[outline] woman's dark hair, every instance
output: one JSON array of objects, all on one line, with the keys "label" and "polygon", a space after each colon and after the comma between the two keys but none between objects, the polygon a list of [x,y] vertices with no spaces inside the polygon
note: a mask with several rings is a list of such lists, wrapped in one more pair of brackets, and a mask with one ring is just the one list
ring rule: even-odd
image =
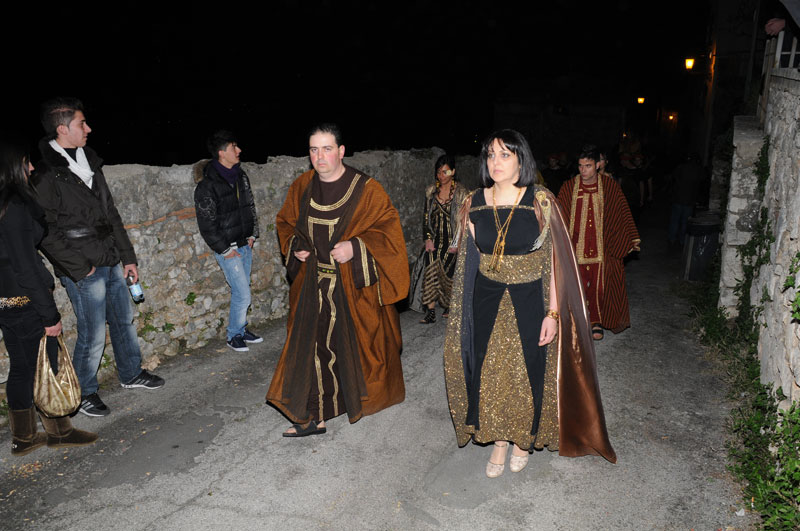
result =
[{"label": "woman's dark hair", "polygon": [[[447,154],[442,154],[436,161],[434,168],[434,179],[436,179],[439,169],[446,165],[452,170],[455,170],[456,168],[455,158],[451,155]],[[457,176],[453,176],[453,180],[457,180]]]},{"label": "woman's dark hair", "polygon": [[0,138],[0,219],[4,216],[11,197],[16,194],[27,200],[32,200],[35,195],[35,190],[29,180],[28,164],[30,160],[28,152],[20,143]]},{"label": "woman's dark hair", "polygon": [[520,168],[519,180],[514,185],[520,188],[530,186],[536,183],[536,164],[528,143],[522,134],[514,130],[508,129],[504,129],[495,132],[488,136],[483,142],[480,156],[480,165],[479,174],[481,185],[485,188],[491,187],[494,183],[488,170],[487,164],[489,147],[490,148],[496,139],[509,150],[517,156]]}]

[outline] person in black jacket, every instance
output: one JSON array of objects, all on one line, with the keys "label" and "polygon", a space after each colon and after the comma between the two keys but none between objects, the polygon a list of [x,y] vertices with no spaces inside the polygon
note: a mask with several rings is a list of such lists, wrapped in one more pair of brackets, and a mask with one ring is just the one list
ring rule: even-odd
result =
[{"label": "person in black jacket", "polygon": [[227,329],[227,345],[235,351],[249,351],[247,343],[260,343],[263,339],[247,329],[247,311],[251,301],[250,288],[250,277],[252,261],[252,247],[259,234],[253,195],[249,180],[240,163],[241,151],[233,134],[228,131],[220,130],[210,136],[206,143],[213,160],[198,162],[193,169],[196,186],[194,196],[197,223],[201,236],[213,251],[231,289],[230,313]]},{"label": "person in black jacket", "polygon": [[0,140],[0,325],[10,362],[6,391],[9,408],[9,422],[12,434],[12,455],[25,455],[46,443],[51,447],[75,446],[94,443],[98,435],[73,428],[69,417],[53,418],[41,416],[47,435],[38,432],[33,401],[34,380],[40,340],[44,334],[48,336],[47,348],[53,370],[57,370],[57,343],[55,339],[62,331],[61,318],[52,294],[54,287],[53,278],[42,262],[37,247],[46,230],[43,212],[34,199],[35,193],[28,179],[32,166],[25,151],[17,145]]},{"label": "person in black jacket", "polygon": [[98,386],[97,374],[105,345],[106,325],[108,321],[117,371],[122,387],[154,389],[164,386],[163,379],[141,368],[141,355],[134,319],[133,305],[126,285],[126,277],[138,282],[137,258],[114,202],[102,170],[103,161],[86,144],[91,129],[86,122],[81,101],[73,98],[56,98],[43,103],[41,110],[41,120],[47,136],[38,144],[42,157],[34,176],[39,202],[44,209],[49,232],[42,242],[42,249],[67,291],[77,318],[78,335],[73,354],[73,364],[82,388],[81,412],[89,416],[103,416],[111,412],[97,394]]}]

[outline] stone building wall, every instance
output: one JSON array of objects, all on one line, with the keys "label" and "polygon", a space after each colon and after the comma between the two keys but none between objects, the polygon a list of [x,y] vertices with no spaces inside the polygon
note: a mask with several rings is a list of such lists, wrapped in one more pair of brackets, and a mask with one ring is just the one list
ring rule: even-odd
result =
[{"label": "stone building wall", "polygon": [[762,267],[752,287],[751,301],[757,305],[767,293],[762,320],[766,325],[761,330],[759,342],[762,382],[775,382],[791,400],[800,400],[800,323],[792,319],[790,306],[796,295],[795,288],[782,291],[792,259],[800,250],[800,129],[797,124],[800,117],[800,73],[793,69],[781,69],[774,72],[771,82],[764,133],[770,136],[770,177],[766,185],[763,205],[769,209],[769,216],[775,240],[771,247],[770,263]]},{"label": "stone building wall", "polygon": [[754,224],[758,218],[761,204],[757,197],[757,182],[754,172],[755,164],[764,141],[764,132],[760,129],[757,118],[746,116],[734,117],[734,130],[733,139],[734,149],[731,165],[727,209],[721,245],[721,259],[722,267],[720,281],[720,295],[719,306],[725,309],[730,316],[735,316],[737,300],[733,290],[742,275],[741,261],[738,253],[738,247],[748,242],[751,236]]},{"label": "stone building wall", "polygon": [[[105,166],[105,173],[117,206],[136,250],[146,300],[138,306],[137,324],[145,366],[152,369],[164,358],[202,346],[212,338],[224,338],[229,306],[229,293],[223,274],[197,229],[193,201],[194,184],[191,166],[156,167],[140,165]],[[249,319],[256,331],[261,321],[284,317],[288,311],[288,288],[280,255],[274,222],[291,182],[310,167],[308,159],[279,156],[269,159],[264,165],[244,161],[243,166],[250,178],[255,198],[261,236],[255,245],[252,278],[252,303]],[[358,153],[345,159],[346,163],[373,177],[383,185],[400,215],[410,260],[415,259],[422,244],[420,227],[424,188],[433,181],[433,165],[442,150],[434,148],[396,152],[378,151]],[[62,315],[67,345],[73,347],[75,339],[75,318],[64,288],[57,284],[55,296]],[[470,187],[476,184],[477,162],[473,156],[457,159],[457,173]],[[112,348],[108,341],[100,377],[107,377],[114,373]],[[0,382],[5,381],[8,369],[8,359],[3,345],[0,349]]]},{"label": "stone building wall", "polygon": [[[800,75],[796,70],[780,69],[773,71],[768,97],[767,111],[763,130],[755,117],[736,117],[734,125],[734,149],[726,220],[722,248],[722,265],[719,305],[734,316],[736,301],[732,291],[742,273],[738,247],[749,240],[753,227],[762,207],[766,207],[774,241],[770,248],[770,261],[758,271],[751,287],[750,298],[752,304],[763,308],[758,349],[761,366],[761,381],[781,388],[788,398],[782,407],[787,406],[789,400],[800,400],[800,323],[792,319],[790,307],[797,293],[795,289],[783,290],[792,259],[800,252],[800,138]],[[769,164],[770,174],[762,201],[757,198],[757,183],[753,168],[766,135],[770,137]]]}]

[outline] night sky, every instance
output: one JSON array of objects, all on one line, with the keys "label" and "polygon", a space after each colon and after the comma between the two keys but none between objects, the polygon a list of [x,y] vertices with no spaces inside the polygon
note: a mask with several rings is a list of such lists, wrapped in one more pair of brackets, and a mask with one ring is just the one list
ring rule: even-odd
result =
[{"label": "night sky", "polygon": [[622,105],[643,92],[654,101],[666,101],[679,90],[685,55],[704,53],[709,15],[704,2],[673,1],[661,3],[657,13],[651,3],[624,0],[592,3],[569,1],[511,3],[406,1],[402,2],[271,1],[257,10],[234,3],[217,3],[214,8],[146,8],[140,3],[122,3],[103,9],[71,5],[18,14],[19,25],[2,35],[10,113],[2,128],[17,133],[33,147],[42,133],[38,120],[38,104],[45,98],[61,94],[82,98],[93,133],[88,141],[108,163],[188,164],[206,156],[203,139],[214,129],[227,128],[237,132],[247,161],[265,162],[269,156],[306,154],[306,130],[317,121],[337,121],[343,126],[348,151],[439,146],[458,153],[475,153],[475,142],[499,125],[494,118],[494,103],[511,95],[546,104],[585,102],[601,105]]}]

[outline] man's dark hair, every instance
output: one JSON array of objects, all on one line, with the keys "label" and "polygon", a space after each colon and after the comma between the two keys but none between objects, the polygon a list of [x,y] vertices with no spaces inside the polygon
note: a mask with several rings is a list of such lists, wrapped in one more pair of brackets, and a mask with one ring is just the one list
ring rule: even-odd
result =
[{"label": "man's dark hair", "polygon": [[208,137],[207,142],[207,147],[213,160],[219,160],[219,151],[224,151],[230,143],[237,143],[237,140],[235,136],[232,132],[225,130],[217,130]]},{"label": "man's dark hair", "polygon": [[84,112],[84,108],[83,104],[79,99],[70,97],[56,97],[42,103],[40,107],[40,120],[43,127],[48,138],[53,139],[57,137],[57,126],[62,125],[68,126],[73,119],[77,111]]},{"label": "man's dark hair", "polygon": [[308,137],[309,141],[314,134],[321,133],[325,133],[333,135],[337,146],[342,146],[343,144],[342,134],[340,129],[338,125],[334,123],[321,123],[317,124],[309,130]]},{"label": "man's dark hair", "polygon": [[522,134],[514,130],[508,129],[504,129],[495,132],[488,136],[483,142],[480,156],[480,164],[479,175],[482,186],[485,188],[491,187],[494,183],[488,170],[487,164],[489,147],[490,148],[496,139],[509,150],[517,156],[520,169],[519,180],[514,184],[519,188],[526,187],[535,184],[536,174],[536,164],[528,143]]},{"label": "man's dark hair", "polygon": [[600,152],[597,146],[591,144],[587,144],[582,147],[577,160],[584,159],[588,159],[592,160],[596,162],[600,159]]}]

